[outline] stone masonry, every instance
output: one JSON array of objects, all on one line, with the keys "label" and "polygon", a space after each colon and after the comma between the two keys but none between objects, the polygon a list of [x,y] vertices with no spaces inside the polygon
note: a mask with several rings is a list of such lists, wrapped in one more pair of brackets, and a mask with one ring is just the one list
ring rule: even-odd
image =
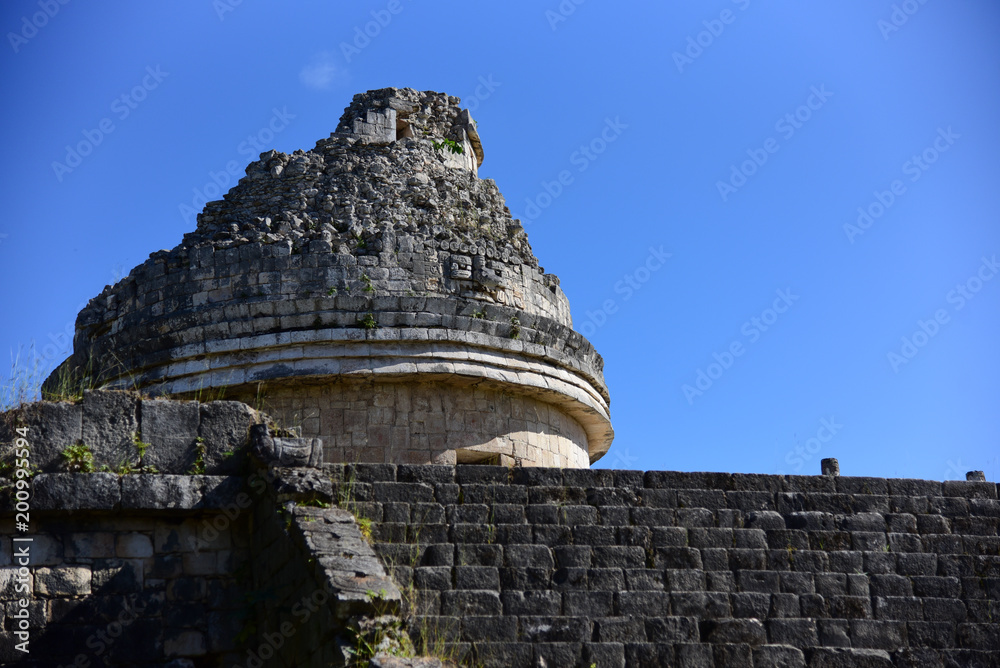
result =
[{"label": "stone masonry", "polygon": [[[31,483],[29,531],[14,532],[13,474],[7,465],[0,469],[0,657],[2,665],[51,666],[317,666],[346,665],[361,642],[377,637],[382,649],[410,647],[398,617],[400,596],[349,512],[333,506],[333,483],[320,474],[322,446],[314,440],[273,433],[268,418],[235,401],[207,403],[145,400],[120,392],[90,392],[80,404],[37,403],[0,416],[0,463],[11,463],[12,427],[26,429],[34,471]],[[95,471],[130,420],[111,421],[101,409],[136,409],[151,441],[147,457],[156,451],[167,465],[196,452],[181,436],[190,428],[193,405],[194,433],[204,433],[201,454],[231,452],[212,468],[227,474]],[[69,445],[89,448],[95,456],[89,472],[66,472],[78,465],[62,455],[55,462],[46,457],[83,433],[94,449],[80,438]],[[30,537],[30,564],[23,565],[18,554]],[[21,629],[27,628],[28,653],[17,651]],[[148,429],[153,419],[162,431]]]},{"label": "stone masonry", "polygon": [[[12,481],[0,479],[0,613],[0,661],[21,665],[198,666],[310,666],[371,665],[554,666],[681,666],[697,668],[995,667],[1000,659],[1000,512],[998,486],[975,475],[967,482],[844,477],[828,462],[828,475],[794,476],[530,467],[325,463],[322,443],[270,428],[266,417],[236,402],[198,403],[143,399],[117,392],[91,392],[78,404],[35,404],[1,416],[5,427],[24,425],[39,458],[66,443],[67,415],[78,414],[93,443],[117,443],[128,419],[86,426],[99,407],[135,405],[139,424],[154,413],[166,436],[184,431],[188,406],[196,406],[204,452],[230,452],[236,468],[219,474],[65,472],[72,463],[64,456],[31,479],[32,563],[22,571],[14,559]],[[21,608],[26,609],[33,651],[27,657],[13,648]],[[0,462],[9,463],[12,433],[0,433]],[[184,447],[185,438],[151,442],[147,451]]]},{"label": "stone masonry", "polygon": [[[81,383],[88,387],[139,388],[150,394],[188,398],[220,394],[264,407],[280,423],[325,441],[327,460],[449,464],[468,462],[585,467],[605,454],[613,438],[602,358],[572,326],[568,302],[556,277],[540,268],[519,221],[512,218],[495,183],[476,174],[484,154],[475,122],[456,98],[438,93],[390,88],[357,95],[342,116],[336,132],[309,151],[263,153],[221,201],[208,202],[196,226],[173,250],[161,250],[90,302],[78,317],[73,354],[46,382],[46,391]],[[490,404],[482,424],[457,428],[470,405]],[[497,421],[501,405],[512,412]]]},{"label": "stone masonry", "polygon": [[159,251],[88,303],[77,319],[73,353],[45,382],[42,400],[0,415],[0,664],[32,666],[280,667],[367,666],[378,668],[602,668],[672,666],[691,668],[993,668],[1000,666],[1000,504],[998,485],[971,471],[968,480],[943,482],[841,476],[836,460],[823,460],[821,476],[590,470],[614,438],[601,356],[572,326],[569,305],[556,277],[543,270],[494,182],[477,176],[485,155],[477,124],[454,96],[388,87],[354,96],[333,133],[308,151],[263,153],[221,201],[209,202],[177,247]]}]

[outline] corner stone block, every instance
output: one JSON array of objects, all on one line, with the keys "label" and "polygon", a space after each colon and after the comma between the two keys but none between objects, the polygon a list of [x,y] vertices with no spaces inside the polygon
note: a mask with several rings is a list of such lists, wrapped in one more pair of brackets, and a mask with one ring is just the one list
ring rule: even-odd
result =
[{"label": "corner stone block", "polygon": [[105,465],[115,468],[123,462],[137,461],[137,451],[134,443],[135,435],[139,429],[137,411],[139,402],[136,397],[125,392],[107,391],[85,391],[82,403],[83,410],[81,432],[81,441],[93,451],[95,468]]},{"label": "corner stone block", "polygon": [[34,590],[37,595],[53,598],[86,595],[91,594],[91,571],[89,567],[73,566],[57,568],[40,568],[35,570]]},{"label": "corner stone block", "polygon": [[38,402],[25,407],[24,417],[28,427],[27,440],[30,446],[30,463],[44,472],[54,472],[59,471],[63,462],[61,454],[67,447],[77,444],[82,438],[82,422],[83,406],[65,403]]},{"label": "corner stone block", "polygon": [[210,403],[200,405],[200,421],[198,434],[203,440],[206,450],[204,459],[206,473],[211,474],[233,473],[237,471],[242,461],[243,454],[249,441],[249,433],[251,425],[259,423],[262,419],[257,412],[242,402],[232,401],[215,401]]},{"label": "corner stone block", "polygon": [[200,411],[198,401],[143,400],[140,407],[142,441],[150,444],[145,456],[144,464],[155,466],[160,472],[181,474],[187,472],[195,461],[195,443],[199,433]]}]

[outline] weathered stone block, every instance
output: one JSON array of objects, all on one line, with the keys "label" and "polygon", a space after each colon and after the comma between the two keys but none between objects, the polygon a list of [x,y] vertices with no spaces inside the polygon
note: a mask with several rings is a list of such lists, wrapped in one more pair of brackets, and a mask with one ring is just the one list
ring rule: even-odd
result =
[{"label": "weathered stone block", "polygon": [[249,441],[250,426],[260,422],[261,418],[258,413],[242,402],[230,401],[216,401],[199,405],[200,414],[198,432],[205,449],[204,461],[206,473],[215,475],[236,473],[242,463]]},{"label": "weathered stone block", "polygon": [[727,618],[732,615],[729,596],[723,593],[715,592],[670,592],[672,614],[684,617],[699,617],[709,619]]},{"label": "weathered stone block", "polygon": [[93,561],[91,585],[93,591],[104,595],[138,593],[143,589],[143,560],[131,559],[100,559]]},{"label": "weathered stone block", "polygon": [[906,644],[906,626],[904,622],[874,620],[852,620],[850,624],[850,633],[853,646],[857,648],[892,650],[902,647]]},{"label": "weathered stone block", "polygon": [[753,668],[753,658],[751,645],[745,644],[717,644],[712,647],[714,659],[717,666],[725,666],[728,668]]},{"label": "weathered stone block", "polygon": [[115,536],[112,532],[99,532],[73,533],[68,535],[65,542],[65,557],[72,560],[79,559],[109,558],[115,556]]},{"label": "weathered stone block", "polygon": [[117,536],[116,543],[116,556],[129,559],[137,559],[149,557],[153,556],[153,549],[152,542],[149,536],[139,533],[125,533]]},{"label": "weathered stone block", "polygon": [[956,625],[946,622],[934,622],[908,621],[907,626],[907,636],[908,644],[912,647],[927,647],[941,649],[956,647]]},{"label": "weathered stone block", "polygon": [[446,615],[452,615],[460,617],[468,615],[501,615],[502,605],[500,601],[498,592],[492,591],[443,591],[441,601],[442,613]]},{"label": "weathered stone block", "polygon": [[8,567],[4,568],[0,568],[0,600],[15,600],[24,598],[34,591],[34,587],[33,580],[34,576],[30,570],[26,572],[19,572],[19,568],[15,567]]},{"label": "weathered stone block", "polygon": [[111,510],[120,504],[120,485],[118,475],[111,473],[56,473],[54,474],[40,474],[32,480],[34,495],[32,504],[34,510]]},{"label": "weathered stone block", "polygon": [[[505,591],[501,593],[501,598],[505,615],[514,616],[535,616],[558,615],[562,609],[563,595],[558,592],[545,590],[537,590],[533,591]],[[585,616],[592,614],[581,611],[580,607],[570,604],[565,611],[568,615]],[[600,610],[612,610],[612,598],[609,593],[597,592],[605,598],[605,606],[599,606]],[[576,592],[573,594],[588,594],[591,592]]]},{"label": "weathered stone block", "polygon": [[648,591],[640,592],[619,592],[614,595],[616,614],[626,616],[646,616],[667,617],[670,613],[670,594],[664,592]]},{"label": "weathered stone block", "polygon": [[[684,668],[715,668],[712,645],[703,643],[680,643],[675,646],[676,666]],[[673,665],[669,662],[661,665]]]},{"label": "weathered stone block", "polygon": [[823,647],[825,648],[812,648],[807,651],[810,668],[893,668],[893,664],[888,652],[882,650],[839,648]]},{"label": "weathered stone block", "polygon": [[746,593],[740,592],[731,594],[731,599],[733,611],[733,616],[739,618],[766,619],[770,606],[770,595],[765,593]]},{"label": "weathered stone block", "polygon": [[196,455],[196,440],[199,436],[200,404],[194,401],[143,400],[139,408],[141,419],[141,440],[149,445],[143,460],[143,464],[154,466],[162,473],[188,473],[195,463]]},{"label": "weathered stone block", "polygon": [[138,462],[138,452],[135,445],[136,436],[139,431],[138,410],[139,401],[136,396],[125,392],[97,391],[84,391],[82,403],[81,441],[93,451],[95,467],[106,465],[112,468],[116,468],[123,463]]},{"label": "weathered stone block", "polygon": [[36,402],[25,407],[22,412],[24,422],[28,428],[27,440],[29,444],[31,464],[44,472],[55,472],[63,470],[64,458],[60,455],[66,448],[78,444],[83,437],[82,428],[83,407],[78,404],[46,402]]},{"label": "weathered stone block", "polygon": [[82,566],[66,566],[54,568],[39,568],[35,570],[34,585],[34,590],[37,595],[48,597],[66,597],[86,595],[91,594],[91,568]]}]

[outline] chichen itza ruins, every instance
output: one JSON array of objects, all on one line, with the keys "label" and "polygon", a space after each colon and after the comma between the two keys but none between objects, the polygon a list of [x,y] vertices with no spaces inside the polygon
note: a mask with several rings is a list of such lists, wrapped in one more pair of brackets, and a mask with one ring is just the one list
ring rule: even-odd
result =
[{"label": "chichen itza ruins", "polygon": [[494,182],[477,176],[485,151],[475,122],[454,96],[387,87],[354,96],[333,133],[308,151],[263,153],[222,200],[209,203],[176,248],[159,251],[88,303],[77,319],[73,354],[45,381],[42,400],[0,414],[0,664],[32,666],[272,666],[490,667],[891,668],[1000,667],[1000,505],[998,486],[972,471],[966,481],[935,481],[842,476],[832,460],[813,476],[590,469],[610,449],[614,435],[601,355],[575,330],[558,278],[544,271]]}]

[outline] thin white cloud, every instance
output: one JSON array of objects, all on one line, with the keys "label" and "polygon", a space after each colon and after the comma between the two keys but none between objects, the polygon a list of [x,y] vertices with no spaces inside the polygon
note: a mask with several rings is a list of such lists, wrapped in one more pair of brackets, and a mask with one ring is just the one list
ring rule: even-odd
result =
[{"label": "thin white cloud", "polygon": [[324,52],[315,56],[310,64],[306,65],[299,73],[299,79],[305,86],[318,90],[328,90],[333,82],[342,77],[346,73],[335,63],[331,54]]}]

